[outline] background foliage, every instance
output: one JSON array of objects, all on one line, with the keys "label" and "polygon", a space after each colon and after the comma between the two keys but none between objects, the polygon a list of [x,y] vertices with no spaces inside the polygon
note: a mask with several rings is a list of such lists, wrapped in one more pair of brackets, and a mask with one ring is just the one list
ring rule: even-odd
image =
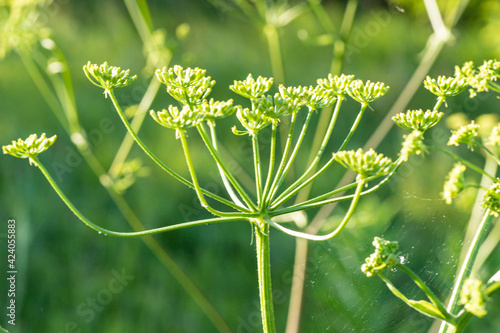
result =
[{"label": "background foliage", "polygon": [[[215,329],[192,300],[139,239],[116,239],[99,235],[82,225],[62,203],[38,172],[19,160],[2,156],[0,189],[2,220],[17,219],[17,263],[18,267],[17,324],[12,332],[149,332],[211,332]],[[462,205],[446,206],[439,195],[444,177],[454,163],[441,155],[431,154],[424,159],[414,156],[397,178],[376,194],[364,198],[349,228],[331,241],[312,244],[307,265],[302,332],[425,332],[433,323],[395,299],[378,279],[367,279],[359,269],[365,257],[371,253],[371,240],[378,235],[399,241],[408,262],[444,300],[451,288],[472,201],[464,199]],[[145,77],[142,43],[121,1],[82,2],[54,0],[45,15],[55,40],[66,55],[73,77],[80,119],[90,136],[95,154],[108,166],[126,131],[102,93],[88,82],[80,68],[89,61],[120,66]],[[237,98],[227,87],[236,79],[244,79],[247,74],[272,76],[265,39],[231,2],[221,1],[148,1],[156,28],[164,28],[174,51],[171,64],[205,68],[217,83],[212,94],[217,99]],[[405,2],[360,1],[343,71],[365,80],[382,81],[392,87],[388,94],[374,104],[374,112],[367,112],[348,148],[361,147],[390,108],[417,65],[431,29],[422,7]],[[255,257],[250,225],[235,223],[180,230],[155,237],[206,295],[234,331],[251,332],[244,324],[259,320]],[[121,231],[129,228],[87,165],[83,163],[14,52],[0,61],[0,143],[37,133],[58,134],[58,142],[41,159],[50,165],[51,161],[72,161],[70,171],[62,175],[61,186],[80,209],[99,224]],[[209,216],[198,205],[195,193],[165,175],[134,146],[132,155],[143,159],[149,175],[138,180],[124,195],[150,228]],[[499,7],[497,1],[472,1],[454,32],[455,39],[446,46],[429,75],[452,75],[453,66],[471,60],[480,65],[483,59],[498,58]],[[281,32],[286,85],[308,85],[329,74],[332,48],[310,10],[304,7],[304,12]],[[271,250],[276,309],[278,331],[284,328],[293,270],[294,239],[273,230]],[[165,162],[187,176],[180,145],[172,131],[166,131],[147,119],[139,134]],[[498,113],[498,101],[493,98],[470,100],[465,94],[449,101],[448,113],[464,112],[472,120],[484,113]],[[234,117],[220,123],[219,135],[234,158],[245,167],[250,165],[249,143],[231,133]],[[489,313],[483,320],[473,319],[467,332],[500,332],[498,295],[489,303]],[[193,150],[202,184],[215,187],[213,165],[200,140]],[[106,304],[91,305],[119,272],[134,277]],[[132,86],[116,93],[127,106],[138,102],[147,87],[147,80],[141,78]],[[394,157],[399,150],[402,131],[394,128],[377,151]],[[422,86],[409,104],[408,109],[431,108],[435,99]],[[342,17],[344,1],[329,1],[324,5],[336,23]],[[320,186],[334,186],[341,176],[339,168],[332,168]],[[352,114],[345,112],[339,120],[339,128],[350,126],[358,106],[351,103]],[[159,110],[172,102],[162,88],[152,106]],[[431,138],[442,145],[447,139],[447,129],[441,123]],[[182,41],[175,37],[176,28],[183,23],[189,25],[190,32]],[[499,257],[488,260],[485,271],[491,275],[499,265]],[[395,283],[414,291],[411,281],[402,278]],[[5,250],[6,226],[0,232],[0,247]],[[6,255],[1,255],[0,266],[5,273]],[[5,325],[3,296],[0,324]],[[5,290],[5,279],[0,280],[0,290]],[[112,123],[103,129],[102,120]],[[447,2],[439,1],[443,9]]]}]

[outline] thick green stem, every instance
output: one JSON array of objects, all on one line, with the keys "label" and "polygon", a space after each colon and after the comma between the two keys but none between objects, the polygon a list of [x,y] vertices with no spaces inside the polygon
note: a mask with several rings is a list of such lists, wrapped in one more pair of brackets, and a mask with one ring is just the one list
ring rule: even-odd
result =
[{"label": "thick green stem", "polygon": [[[465,259],[460,268],[447,309],[450,314],[455,314],[459,306],[458,302],[460,297],[460,292],[462,288],[464,281],[469,277],[480,247],[488,233],[493,220],[493,215],[491,215],[490,210],[485,210],[482,220],[471,243]],[[444,322],[439,329],[439,333],[453,332],[453,327]]]},{"label": "thick green stem", "polygon": [[272,297],[271,270],[270,257],[269,230],[270,232],[269,224],[261,219],[256,219],[254,222],[255,226],[256,246],[257,256],[258,276],[259,290],[263,331],[265,333],[275,333],[276,331],[275,327],[274,308]]}]

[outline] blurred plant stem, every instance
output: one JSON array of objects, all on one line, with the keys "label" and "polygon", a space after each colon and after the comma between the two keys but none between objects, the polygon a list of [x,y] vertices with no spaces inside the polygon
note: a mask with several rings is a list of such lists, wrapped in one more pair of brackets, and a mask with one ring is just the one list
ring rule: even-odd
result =
[{"label": "blurred plant stem", "polygon": [[[486,237],[494,219],[494,217],[488,208],[484,213],[481,221],[476,231],[476,233],[469,247],[465,258],[460,268],[454,285],[452,294],[447,309],[450,314],[457,312],[459,306],[460,292],[465,280],[470,277],[472,269],[481,245]],[[456,327],[453,326],[443,321],[439,331],[441,333],[450,332],[456,332]]]},{"label": "blurred plant stem", "polygon": [[[68,64],[63,54],[55,44],[50,50],[62,64],[66,70],[61,73],[50,73],[47,67],[49,59],[38,52],[18,50],[19,55],[41,94],[82,156],[90,167],[122,214],[134,231],[139,232],[146,229],[115,185],[116,177],[123,165],[130,151],[133,141],[132,137],[128,134],[124,139],[108,173],[92,151],[91,146],[79,121],[72,83]],[[205,314],[219,332],[230,332],[228,325],[188,276],[181,269],[161,245],[151,236],[141,237],[145,244],[186,291]],[[127,8],[138,31],[144,43],[148,42],[152,35],[152,24],[147,3],[142,0],[125,0]],[[132,124],[135,131],[139,131],[145,115],[158,91],[160,84],[154,77],[140,103]],[[172,55],[170,51],[160,59],[163,66],[168,65]]]},{"label": "blurred plant stem", "polygon": [[[338,36],[335,36],[335,27],[324,7],[318,1],[310,0],[309,3],[319,21],[327,32],[333,35],[333,57],[331,65],[331,73],[334,75],[340,75],[342,71],[343,62],[345,54],[345,47],[351,32],[358,5],[358,0],[349,0],[346,6]],[[299,332],[304,285],[308,247],[308,240],[302,238],[296,237],[296,246],[294,264],[294,268],[286,329],[285,333],[295,333]],[[312,163],[316,157],[314,153],[323,145],[322,141],[323,135],[327,130],[328,119],[332,118],[333,108],[330,107],[322,111],[313,141],[311,152],[308,161],[308,165]],[[300,202],[304,198],[308,196],[311,186],[307,186],[298,193],[296,202]],[[311,172],[316,171],[316,166],[312,166]]]},{"label": "blurred plant stem", "polygon": [[[498,165],[494,158],[490,157],[487,153],[484,170],[482,174],[481,185],[476,195],[476,199],[474,205],[468,224],[467,231],[464,241],[458,267],[460,267],[458,271],[452,293],[448,302],[447,310],[452,314],[457,311],[460,294],[464,281],[480,268],[487,257],[493,249],[492,244],[498,244],[498,236],[493,232],[490,233],[490,237],[486,238],[494,217],[490,215],[488,210],[484,212],[481,206],[485,192],[482,188],[489,188],[493,181],[489,175],[495,175],[498,169]],[[429,331],[431,332],[437,329],[438,323],[440,324],[439,333],[452,332],[455,328],[449,325],[444,322],[436,321]],[[489,244],[490,251],[485,250],[482,244]],[[470,243],[469,247],[464,246]],[[465,326],[464,322],[461,327]]]},{"label": "blurred plant stem", "polygon": [[[399,112],[403,111],[415,94],[427,74],[441,52],[445,44],[452,36],[439,33],[442,31],[435,31],[429,36],[420,62],[407,84],[385,117],[365,144],[364,149],[375,148],[381,143],[393,125],[392,117]],[[296,238],[296,248],[293,277],[286,333],[298,333],[299,331],[308,247],[308,240]],[[334,44],[334,57],[332,63],[332,73],[337,74],[342,70],[342,62],[345,52],[345,44],[352,28],[357,5],[357,0],[352,0],[347,3],[339,36]],[[333,210],[336,205],[335,203],[321,208],[304,231],[312,234],[317,233]],[[455,6],[444,20],[446,28],[451,31],[462,14],[469,0],[464,0],[455,2]],[[355,177],[351,174],[346,172],[337,185],[341,186],[350,183]],[[319,124],[323,124],[324,129],[318,128],[318,132],[326,132],[327,114],[331,112],[323,112]],[[433,12],[431,19],[435,21],[440,19],[442,14]],[[315,13],[322,12],[318,3],[314,8]],[[321,136],[316,136],[315,146],[319,146]],[[436,0],[430,0],[426,3],[432,3],[437,8]],[[325,17],[321,13],[318,17],[322,23]],[[311,156],[310,160],[315,157]]]}]

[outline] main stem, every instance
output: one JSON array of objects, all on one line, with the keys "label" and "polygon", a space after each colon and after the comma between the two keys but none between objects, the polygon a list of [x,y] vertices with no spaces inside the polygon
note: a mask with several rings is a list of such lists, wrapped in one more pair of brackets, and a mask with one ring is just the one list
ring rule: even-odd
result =
[{"label": "main stem", "polygon": [[269,229],[269,224],[261,219],[254,220],[256,240],[257,263],[258,269],[258,278],[262,320],[263,330],[264,333],[276,333],[275,325],[273,299],[272,301],[271,269],[270,258]]}]

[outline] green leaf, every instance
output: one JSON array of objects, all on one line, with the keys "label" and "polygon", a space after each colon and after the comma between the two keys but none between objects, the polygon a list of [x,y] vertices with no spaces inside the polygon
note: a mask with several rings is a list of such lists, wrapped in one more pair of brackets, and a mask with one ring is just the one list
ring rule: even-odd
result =
[{"label": "green leaf", "polygon": [[421,300],[421,301],[408,300],[408,304],[418,311],[428,316],[435,318],[441,319],[446,321],[446,317],[432,304],[426,301]]}]

